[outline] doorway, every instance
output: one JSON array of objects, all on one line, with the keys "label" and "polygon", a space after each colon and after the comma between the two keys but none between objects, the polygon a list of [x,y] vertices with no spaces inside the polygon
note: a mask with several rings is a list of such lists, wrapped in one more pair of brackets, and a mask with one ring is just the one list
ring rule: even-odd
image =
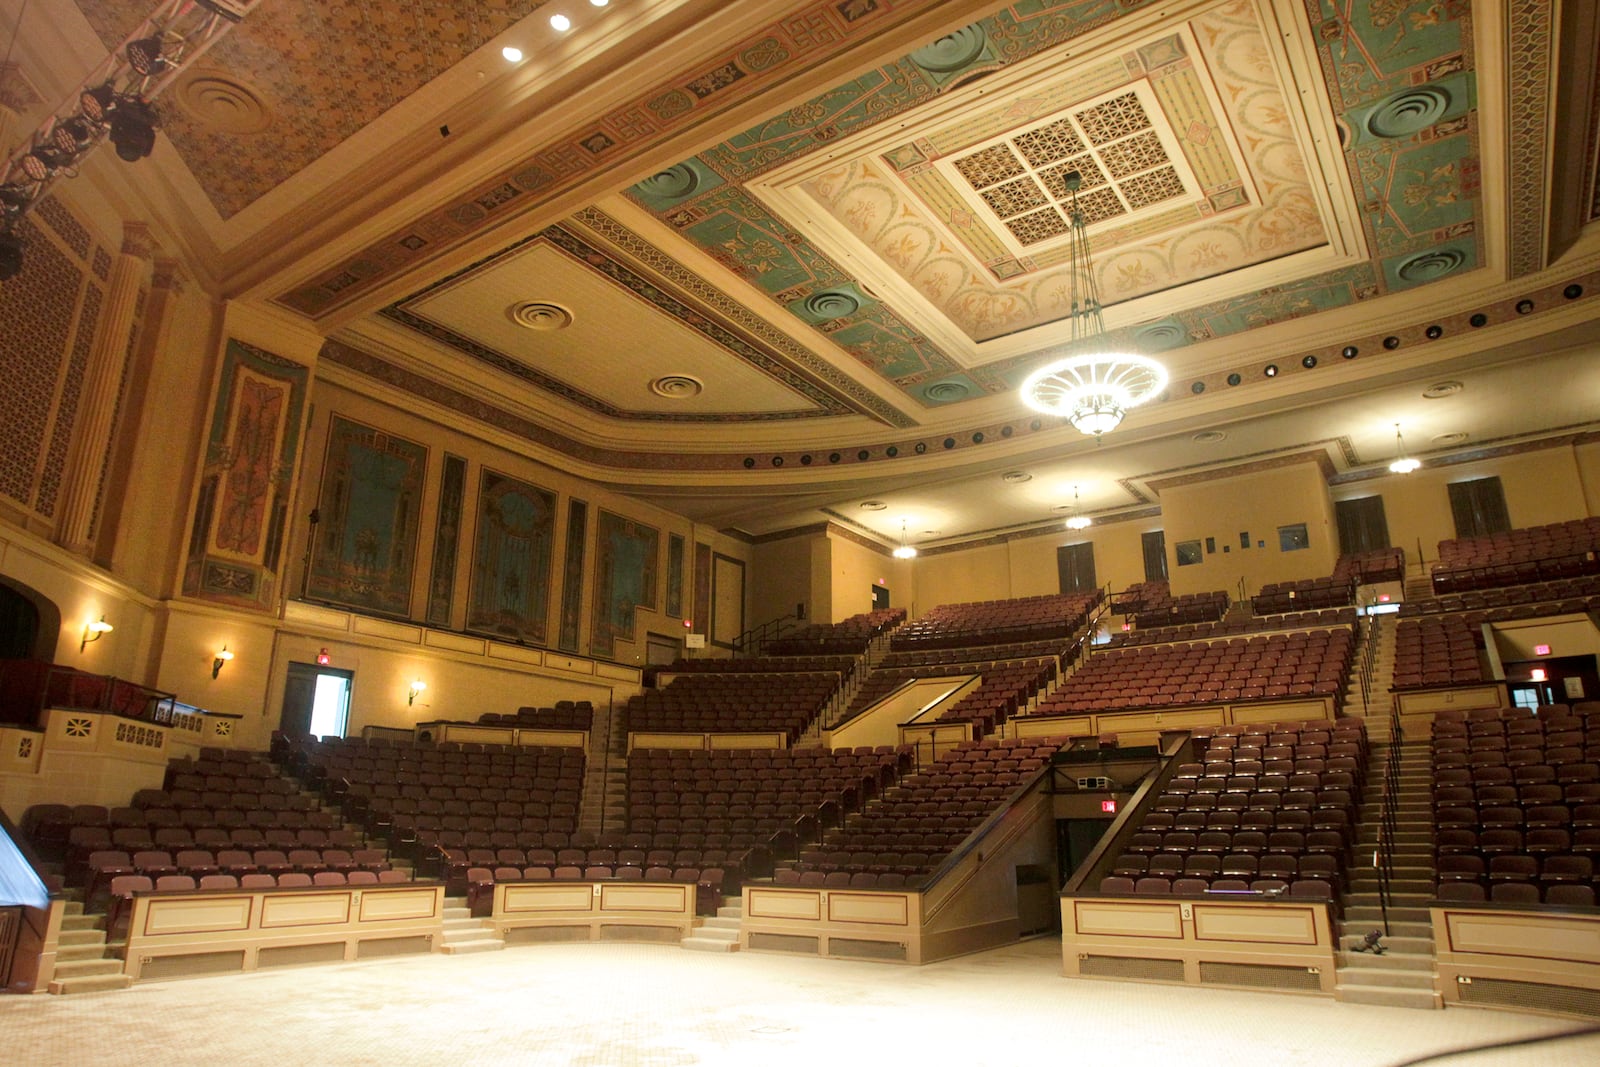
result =
[{"label": "doorway", "polygon": [[1057,547],[1059,593],[1068,593],[1094,590],[1097,586],[1094,557],[1094,547],[1092,541]]},{"label": "doorway", "polygon": [[344,737],[347,730],[353,678],[353,671],[324,667],[310,663],[291,662],[288,669],[279,729],[287,736]]},{"label": "doorway", "polygon": [[890,591],[887,586],[879,585],[871,586],[872,594],[872,611],[887,610],[890,606]]},{"label": "doorway", "polygon": [[653,632],[647,632],[646,643],[646,666],[667,666],[676,662],[683,656],[684,644],[683,639]]}]

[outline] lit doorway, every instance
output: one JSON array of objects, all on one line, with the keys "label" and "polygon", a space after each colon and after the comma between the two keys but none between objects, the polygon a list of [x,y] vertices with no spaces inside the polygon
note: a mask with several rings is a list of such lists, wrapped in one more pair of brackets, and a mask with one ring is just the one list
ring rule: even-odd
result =
[{"label": "lit doorway", "polygon": [[318,666],[314,664],[293,662],[289,664],[279,730],[289,736],[345,737],[348,724],[353,672]]}]

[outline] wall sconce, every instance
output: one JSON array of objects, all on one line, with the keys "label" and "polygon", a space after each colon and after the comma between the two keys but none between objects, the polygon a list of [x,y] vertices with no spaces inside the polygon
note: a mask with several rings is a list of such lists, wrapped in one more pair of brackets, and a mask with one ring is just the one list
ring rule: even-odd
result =
[{"label": "wall sconce", "polygon": [[97,641],[115,628],[107,622],[103,614],[99,620],[86,623],[80,644],[80,653],[84,651],[87,644]]},{"label": "wall sconce", "polygon": [[212,678],[217,679],[224,664],[232,660],[234,655],[225,644],[215,655],[212,666]]},{"label": "wall sconce", "polygon": [[416,679],[411,682],[408,692],[408,706],[413,705],[417,696],[427,688],[426,683],[420,679]]}]

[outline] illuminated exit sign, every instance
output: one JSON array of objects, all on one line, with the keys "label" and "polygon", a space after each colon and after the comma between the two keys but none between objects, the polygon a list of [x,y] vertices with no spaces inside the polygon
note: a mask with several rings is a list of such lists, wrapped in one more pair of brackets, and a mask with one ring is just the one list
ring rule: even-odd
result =
[{"label": "illuminated exit sign", "polygon": [[1101,809],[1103,813],[1114,813],[1117,811],[1118,803],[1115,799],[1105,799],[1101,801]]},{"label": "illuminated exit sign", "polygon": [[1534,654],[1538,656],[1545,657],[1551,655],[1551,646],[1548,644],[1538,644],[1534,646]]}]

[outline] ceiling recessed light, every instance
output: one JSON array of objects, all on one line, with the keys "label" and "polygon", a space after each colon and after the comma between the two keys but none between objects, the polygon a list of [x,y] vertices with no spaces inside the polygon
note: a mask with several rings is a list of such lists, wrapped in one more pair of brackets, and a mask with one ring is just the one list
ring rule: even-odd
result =
[{"label": "ceiling recessed light", "polygon": [[1269,364],[1264,367],[1263,374],[1267,377],[1276,377],[1280,371],[1276,364]]},{"label": "ceiling recessed light", "polygon": [[589,0],[591,6],[599,8],[607,6],[609,0]]},{"label": "ceiling recessed light", "polygon": [[567,32],[571,27],[571,20],[563,14],[558,13],[551,16],[549,20],[551,27],[559,32]]},{"label": "ceiling recessed light", "polygon": [[502,49],[502,55],[505,60],[512,63],[520,62],[524,57],[523,52],[517,47],[508,45]]}]

